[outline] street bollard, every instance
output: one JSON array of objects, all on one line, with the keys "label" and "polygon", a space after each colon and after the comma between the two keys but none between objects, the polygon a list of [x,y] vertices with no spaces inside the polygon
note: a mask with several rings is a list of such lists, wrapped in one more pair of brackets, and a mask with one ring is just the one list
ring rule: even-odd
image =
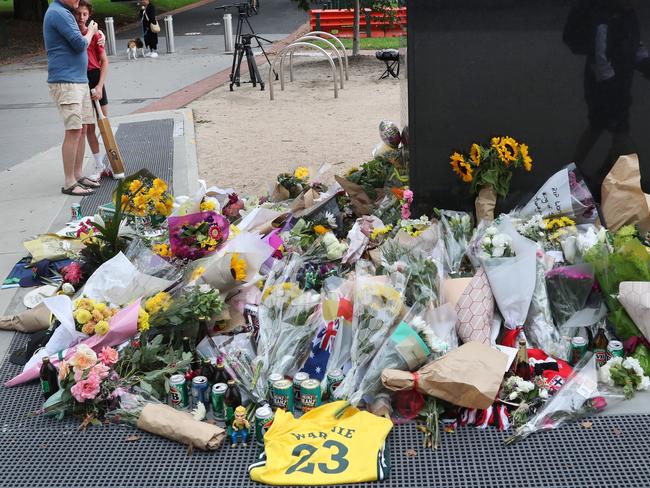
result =
[{"label": "street bollard", "polygon": [[114,22],[113,17],[106,17],[105,20],[106,34],[105,32],[106,42],[105,40],[106,47],[106,51],[107,55],[111,56],[116,54],[116,44]]},{"label": "street bollard", "polygon": [[167,53],[170,54],[175,52],[174,36],[173,21],[173,16],[165,16],[164,19],[166,38],[166,43]]},{"label": "street bollard", "polygon": [[224,35],[224,39],[225,53],[230,53],[234,52],[234,44],[232,28],[232,15],[229,13],[223,15]]}]

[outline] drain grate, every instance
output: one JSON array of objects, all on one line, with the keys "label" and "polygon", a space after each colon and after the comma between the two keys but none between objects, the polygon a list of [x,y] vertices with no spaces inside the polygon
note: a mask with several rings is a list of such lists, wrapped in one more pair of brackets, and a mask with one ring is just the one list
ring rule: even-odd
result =
[{"label": "drain grate", "polygon": [[[172,176],[173,172],[173,141],[174,119],[161,119],[158,120],[120,124],[115,135],[125,166],[127,176],[144,168],[169,183],[169,188],[173,188]],[[81,200],[81,211],[84,216],[93,215],[98,207],[111,201],[117,182],[110,179],[104,179],[100,188],[92,195],[85,197]],[[108,164],[105,156],[104,163]]]},{"label": "drain grate", "polygon": [[[366,483],[353,486],[383,488],[393,487],[484,488],[515,486],[519,488],[650,487],[650,471],[647,467],[650,448],[650,415],[640,416],[611,416],[594,418],[592,428],[586,429],[577,424],[531,437],[522,443],[508,447],[503,444],[504,434],[491,429],[462,428],[454,433],[442,433],[442,447],[436,452],[422,449],[418,432],[411,423],[395,427],[389,437],[391,472],[389,479],[380,483]],[[79,420],[70,419],[60,421],[40,416],[32,417],[27,414],[40,408],[41,400],[39,385],[35,384],[0,390],[0,457],[4,459],[0,487],[24,488],[55,487],[167,487],[171,488],[200,487],[254,487],[247,474],[247,466],[255,460],[257,447],[232,448],[227,444],[214,453],[195,451],[189,456],[186,447],[126,426],[115,424],[78,431]],[[5,361],[0,372],[2,382],[18,373],[20,368]],[[25,344],[27,335],[16,334],[9,350],[13,350]],[[416,449],[417,457],[406,457],[405,449]],[[138,435],[139,440],[127,441],[127,436]]]}]

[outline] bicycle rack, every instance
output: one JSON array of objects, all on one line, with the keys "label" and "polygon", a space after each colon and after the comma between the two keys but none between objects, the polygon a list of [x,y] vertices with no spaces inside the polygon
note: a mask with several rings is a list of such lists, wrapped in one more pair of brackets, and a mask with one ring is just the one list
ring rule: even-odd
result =
[{"label": "bicycle rack", "polygon": [[345,66],[345,80],[347,81],[349,80],[348,65],[348,58],[346,49],[344,45],[340,39],[334,35],[328,32],[320,31],[312,31],[304,35],[307,36],[311,36],[315,35],[319,37],[323,37],[324,36],[335,41],[339,45],[344,56]]},{"label": "bicycle rack", "polygon": [[[336,65],[327,51],[319,46],[316,45],[309,42],[294,42],[280,51],[274,59],[269,69],[269,75],[268,79],[270,100],[274,100],[273,81],[274,77],[273,75],[275,66],[278,60],[283,58],[287,54],[300,47],[315,49],[325,55],[329,62],[332,72],[334,91],[334,97],[338,99],[338,90],[336,72]],[[281,70],[281,90],[284,90],[284,85],[283,74]]]},{"label": "bicycle rack", "polygon": [[[293,42],[312,41],[319,41],[323,42],[331,48],[336,55],[338,59],[339,74],[340,86],[341,89],[344,89],[344,79],[343,61],[340,53],[338,49],[329,41],[316,36],[306,35],[302,37]],[[293,72],[293,50],[289,54],[289,59],[290,81],[292,82],[294,81]],[[280,73],[281,79],[283,79],[284,73],[284,56],[280,62]]]}]

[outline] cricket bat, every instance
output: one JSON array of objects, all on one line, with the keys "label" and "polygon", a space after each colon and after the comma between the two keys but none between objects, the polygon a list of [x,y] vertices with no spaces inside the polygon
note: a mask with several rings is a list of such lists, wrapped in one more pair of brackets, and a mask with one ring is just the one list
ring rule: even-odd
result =
[{"label": "cricket bat", "polygon": [[123,179],[125,175],[124,165],[120,151],[113,134],[109,119],[103,115],[100,104],[98,100],[94,100],[97,114],[97,122],[100,132],[112,170],[114,179]]}]

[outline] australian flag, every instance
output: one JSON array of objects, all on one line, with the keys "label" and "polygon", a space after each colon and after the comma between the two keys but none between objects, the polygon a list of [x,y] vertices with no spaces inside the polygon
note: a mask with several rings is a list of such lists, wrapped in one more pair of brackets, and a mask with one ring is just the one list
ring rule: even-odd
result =
[{"label": "australian flag", "polygon": [[312,341],[312,346],[308,357],[301,371],[308,373],[311,379],[322,380],[325,376],[327,364],[332,350],[333,344],[339,329],[340,319],[337,318],[328,322],[324,320],[317,332],[315,337]]}]

